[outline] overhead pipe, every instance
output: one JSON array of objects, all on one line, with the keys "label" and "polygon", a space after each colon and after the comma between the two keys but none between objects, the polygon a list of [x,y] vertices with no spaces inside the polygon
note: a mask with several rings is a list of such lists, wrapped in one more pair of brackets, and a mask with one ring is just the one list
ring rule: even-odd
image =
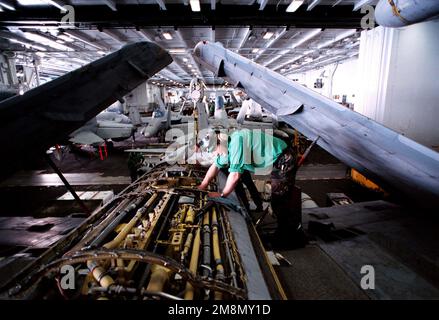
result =
[{"label": "overhead pipe", "polygon": [[435,0],[380,0],[375,9],[375,18],[378,24],[382,26],[394,28],[401,27],[424,21],[425,20],[433,17],[439,15],[439,1]]}]

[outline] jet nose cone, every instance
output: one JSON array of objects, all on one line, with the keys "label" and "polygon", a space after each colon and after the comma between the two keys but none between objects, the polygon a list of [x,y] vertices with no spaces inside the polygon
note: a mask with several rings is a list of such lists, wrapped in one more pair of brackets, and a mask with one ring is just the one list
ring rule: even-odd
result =
[{"label": "jet nose cone", "polygon": [[193,51],[195,56],[200,57],[201,55],[202,48],[209,42],[206,41],[200,41],[195,47]]}]

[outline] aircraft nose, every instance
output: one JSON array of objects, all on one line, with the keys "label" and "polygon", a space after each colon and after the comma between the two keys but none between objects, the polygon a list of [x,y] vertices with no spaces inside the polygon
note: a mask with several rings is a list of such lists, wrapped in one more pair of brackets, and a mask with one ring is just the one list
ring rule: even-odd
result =
[{"label": "aircraft nose", "polygon": [[201,55],[201,53],[203,46],[207,44],[209,42],[205,41],[200,41],[195,47],[193,51],[194,51],[194,55],[198,57],[202,56]]}]

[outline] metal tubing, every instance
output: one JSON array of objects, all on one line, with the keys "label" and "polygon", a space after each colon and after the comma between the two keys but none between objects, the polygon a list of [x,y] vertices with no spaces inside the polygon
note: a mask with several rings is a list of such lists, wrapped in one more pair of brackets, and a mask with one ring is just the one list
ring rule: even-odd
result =
[{"label": "metal tubing", "polygon": [[[216,270],[215,279],[222,281],[224,280],[224,269],[221,256],[220,248],[220,244],[218,230],[218,225],[217,216],[215,208],[213,208],[212,211],[212,233],[213,251],[214,259],[216,266]],[[215,300],[221,300],[222,298],[222,293],[220,292],[215,292],[214,296]]]},{"label": "metal tubing", "polygon": [[85,212],[89,215],[91,213],[90,209],[86,206],[80,198],[59,169],[47,153],[45,156],[46,160],[51,167],[59,177],[60,178],[67,189],[73,196],[74,198]]},{"label": "metal tubing", "polygon": [[209,220],[210,211],[206,212],[203,218],[203,225],[202,229],[203,233],[203,244],[202,242],[203,251],[202,268],[203,266],[202,276],[206,278],[210,278],[212,274],[211,270],[211,237],[210,218]]},{"label": "metal tubing", "polygon": [[[193,274],[194,275],[196,275],[197,271],[199,257],[200,249],[201,228],[199,226],[198,228],[195,236],[194,243],[192,249],[191,258],[190,262],[189,269]],[[193,286],[189,283],[187,283],[184,298],[186,300],[193,300],[194,296],[194,290]]]}]

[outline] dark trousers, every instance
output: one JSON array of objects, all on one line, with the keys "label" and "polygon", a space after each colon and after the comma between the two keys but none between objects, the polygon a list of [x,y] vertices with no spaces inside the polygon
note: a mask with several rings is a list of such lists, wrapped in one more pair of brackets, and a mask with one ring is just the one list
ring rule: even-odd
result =
[{"label": "dark trousers", "polygon": [[246,186],[256,206],[256,211],[261,211],[263,208],[263,202],[259,192],[258,191],[255,185],[250,172],[246,170],[245,170],[243,174],[241,175],[241,179],[242,183]]},{"label": "dark trousers", "polygon": [[277,229],[276,233],[283,238],[288,238],[295,237],[297,233],[302,233],[301,190],[295,186],[296,163],[295,156],[289,148],[275,161],[271,176],[272,200],[271,205],[277,220]]},{"label": "dark trousers", "polygon": [[[263,206],[263,202],[261,197],[254,183],[249,171],[245,170],[241,176],[241,178],[236,187],[235,191],[239,198],[241,198],[247,211],[250,211],[250,208],[247,196],[244,188],[244,184],[246,186],[249,192],[252,199],[256,206],[256,210],[262,210]],[[221,169],[227,176],[228,173],[228,169]]]}]

